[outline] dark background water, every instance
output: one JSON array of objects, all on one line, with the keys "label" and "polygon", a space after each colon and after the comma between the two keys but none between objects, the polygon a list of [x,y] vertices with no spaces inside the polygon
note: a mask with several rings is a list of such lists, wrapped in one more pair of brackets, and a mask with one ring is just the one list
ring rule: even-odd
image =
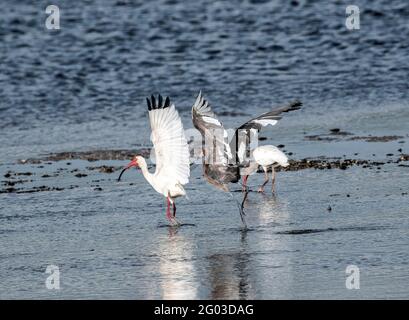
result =
[{"label": "dark background water", "polygon": [[[198,90],[204,92],[228,128],[274,105],[298,98],[304,102],[304,109],[287,116],[272,130],[263,133],[275,144],[284,143],[294,157],[358,155],[384,161],[387,154],[402,147],[407,154],[409,67],[409,1],[353,1],[361,9],[361,30],[348,31],[345,26],[345,8],[351,1],[140,1],[53,1],[61,10],[61,30],[45,29],[47,1],[20,1],[2,0],[0,4],[0,172],[33,170],[36,177],[44,173],[38,167],[14,165],[16,160],[56,151],[87,150],[94,148],[131,148],[150,145],[145,96],[159,92],[175,101],[186,128],[191,128],[190,109]],[[407,197],[403,195],[408,186],[407,168],[389,165],[376,172],[356,168],[345,171],[310,171],[283,173],[279,176],[278,199],[251,194],[247,209],[250,231],[242,232],[234,203],[201,181],[200,169],[194,170],[188,189],[189,199],[180,200],[180,219],[189,224],[176,232],[166,227],[161,199],[137,173],[129,174],[124,181],[136,184],[114,184],[115,178],[96,173],[81,181],[67,173],[46,183],[56,186],[80,185],[78,189],[19,195],[1,195],[0,298],[365,298],[408,298],[408,220]],[[357,134],[402,135],[407,143],[317,142],[304,141],[304,134],[321,134],[334,126]],[[52,293],[44,287],[45,266],[55,263],[61,267],[62,290]],[[345,267],[356,263],[362,270],[361,290],[345,290]],[[96,192],[92,186],[92,179],[101,179],[102,192]],[[81,169],[90,164],[74,161],[73,165]],[[256,176],[251,184],[261,183],[262,176]],[[291,234],[295,230],[314,230],[301,234]],[[330,203],[333,208],[331,215],[326,209]]]},{"label": "dark background water", "polygon": [[[45,26],[47,1],[5,1],[0,2],[1,17],[0,24],[0,125],[7,147],[25,143],[43,150],[85,145],[95,145],[115,147],[127,146],[142,138],[131,128],[138,128],[139,119],[146,117],[145,96],[158,92],[172,97],[189,127],[190,108],[198,91],[202,90],[220,114],[241,116],[252,115],[275,104],[298,98],[304,102],[309,115],[334,114],[341,109],[344,114],[358,109],[375,108],[386,103],[407,102],[409,83],[409,6],[407,1],[355,1],[361,12],[361,30],[349,31],[345,26],[347,1],[197,1],[191,2],[169,1],[54,1],[61,11],[61,30],[47,30]],[[60,131],[69,132],[70,143],[67,147],[67,136]],[[128,134],[118,128],[128,127]],[[28,149],[21,154],[37,151]]]}]

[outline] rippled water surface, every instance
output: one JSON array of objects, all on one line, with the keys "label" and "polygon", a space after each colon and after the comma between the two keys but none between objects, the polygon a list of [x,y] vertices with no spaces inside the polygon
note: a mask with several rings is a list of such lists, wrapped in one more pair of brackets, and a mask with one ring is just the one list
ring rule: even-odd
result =
[{"label": "rippled water surface", "polygon": [[[202,90],[227,127],[233,127],[275,105],[297,98],[304,102],[303,109],[285,116],[277,126],[262,133],[269,138],[266,143],[283,144],[294,160],[309,157],[352,157],[381,161],[396,160],[400,153],[409,153],[409,3],[405,1],[355,1],[361,12],[361,30],[350,31],[345,28],[345,8],[351,1],[198,1],[183,3],[179,1],[53,1],[61,10],[61,30],[46,30],[45,25],[47,1],[20,1],[2,0],[0,4],[0,180],[4,182],[8,171],[32,172],[32,184],[66,188],[60,191],[0,195],[0,298],[124,298],[128,299],[173,298],[308,298],[409,298],[408,167],[391,162],[379,168],[352,167],[346,170],[307,170],[278,173],[277,197],[251,192],[246,203],[248,230],[242,230],[236,206],[229,197],[204,183],[199,166],[193,168],[190,184],[186,188],[190,199],[178,199],[178,215],[183,224],[179,229],[167,227],[163,198],[156,194],[137,171],[127,173],[122,183],[115,183],[116,174],[92,173],[80,179],[67,170],[57,177],[43,178],[44,174],[65,168],[84,170],[90,163],[74,159],[69,166],[63,161],[47,165],[17,164],[18,160],[41,156],[50,152],[150,147],[145,96],[158,92],[171,97],[179,110],[186,128],[192,128],[190,109],[198,90]],[[305,136],[327,133],[332,127],[363,136],[400,136],[390,142],[336,141],[308,141]],[[47,291],[45,269],[50,263],[60,267],[61,290]],[[360,290],[345,289],[347,265],[357,265],[360,269]],[[249,180],[253,191],[263,178],[260,173]],[[124,161],[98,161],[95,165],[123,165]],[[95,190],[96,180],[102,190]]]}]

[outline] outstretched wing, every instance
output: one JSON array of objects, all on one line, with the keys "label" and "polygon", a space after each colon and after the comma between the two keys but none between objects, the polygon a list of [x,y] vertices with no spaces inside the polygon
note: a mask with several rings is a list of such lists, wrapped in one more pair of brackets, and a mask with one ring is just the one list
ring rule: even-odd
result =
[{"label": "outstretched wing", "polygon": [[[237,128],[235,132],[234,136],[230,144],[232,150],[238,149],[236,153],[238,158],[236,159],[240,164],[243,160],[248,146],[250,142],[250,136],[256,133],[262,129],[262,127],[270,125],[274,125],[282,118],[281,114],[283,113],[297,110],[301,108],[302,104],[300,101],[296,100],[287,105],[276,108],[268,112],[262,114],[248,121]],[[238,148],[235,147],[238,145]]]},{"label": "outstretched wing", "polygon": [[189,157],[189,151],[180,116],[168,97],[164,101],[161,95],[158,96],[158,102],[153,95],[147,99],[151,129],[151,140],[155,148],[156,167],[155,176],[168,180],[172,180],[183,185],[188,183],[190,174]]},{"label": "outstretched wing", "polygon": [[300,101],[296,100],[287,105],[275,108],[271,111],[264,113],[259,116],[248,121],[236,129],[255,129],[259,130],[263,127],[269,125],[274,125],[282,118],[281,114],[287,112],[297,110],[301,108],[302,104]]},{"label": "outstretched wing", "polygon": [[228,135],[221,122],[217,118],[207,100],[205,100],[200,91],[192,109],[192,118],[195,128],[199,130],[202,136],[203,161],[208,164],[220,164],[227,165],[232,156],[232,155],[228,141]]}]

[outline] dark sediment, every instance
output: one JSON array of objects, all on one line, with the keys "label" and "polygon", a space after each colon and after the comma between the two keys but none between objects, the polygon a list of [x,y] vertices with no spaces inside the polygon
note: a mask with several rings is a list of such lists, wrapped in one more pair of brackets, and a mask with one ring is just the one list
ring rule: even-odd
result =
[{"label": "dark sediment", "polygon": [[326,136],[320,135],[308,135],[304,137],[305,140],[312,141],[328,141],[328,142],[337,140],[337,138],[333,137]]},{"label": "dark sediment", "polygon": [[[316,159],[307,158],[299,160],[289,160],[290,165],[284,168],[280,167],[276,168],[276,171],[297,171],[305,169],[317,169],[321,170],[330,169],[336,169],[345,170],[353,166],[359,166],[364,168],[368,168],[379,167],[392,162],[384,162],[367,160],[353,159],[338,159],[324,158]],[[402,160],[399,159],[394,162],[397,163]]]},{"label": "dark sediment", "polygon": [[98,166],[94,167],[88,166],[87,169],[93,171],[91,170],[96,170],[103,173],[113,173],[113,172],[121,170],[124,167],[118,166],[113,166],[101,165],[103,166]]},{"label": "dark sediment", "polygon": [[333,128],[335,129],[330,129],[330,135],[334,135],[343,136],[352,135],[354,134],[344,131],[342,131],[338,128]]},{"label": "dark sediment", "polygon": [[104,160],[127,160],[131,159],[135,155],[149,156],[150,150],[148,149],[136,149],[132,150],[98,150],[78,152],[63,152],[50,154],[43,157],[37,158],[32,158],[24,160],[20,160],[20,163],[26,163],[37,164],[43,162],[51,161],[74,160],[74,159],[79,160],[93,161]]},{"label": "dark sediment", "polygon": [[394,141],[403,138],[402,136],[356,136],[348,139],[348,140],[353,141],[358,140],[362,140],[366,142],[385,142]]},{"label": "dark sediment", "polygon": [[[65,188],[54,186],[41,186],[21,188],[16,188],[16,186],[24,186],[25,184],[44,179],[44,183],[55,180],[52,178],[58,177],[62,174],[69,172],[78,178],[84,178],[96,171],[103,174],[112,174],[122,169],[122,166],[107,165],[89,166],[80,169],[75,167],[70,170],[65,166],[74,166],[69,160],[99,161],[110,160],[129,160],[134,156],[138,154],[147,158],[150,154],[150,149],[140,149],[128,150],[121,149],[117,150],[97,150],[78,152],[65,152],[49,154],[42,157],[18,161],[21,164],[38,164],[36,169],[43,168],[41,173],[37,172],[23,171],[19,172],[7,171],[3,176],[7,179],[0,182],[4,189],[0,189],[0,193],[29,193],[47,191],[61,191]],[[400,167],[409,167],[409,164],[403,162],[409,161],[409,154],[405,154],[401,153],[402,149],[400,147],[399,154],[388,153],[386,161],[374,161],[365,159],[331,158],[323,156],[289,161],[290,165],[286,168],[278,167],[275,171],[297,171],[307,169],[326,170],[333,169],[346,170],[351,167],[356,166],[363,168],[380,170],[386,164],[396,164]],[[369,142],[385,142],[397,140],[403,138],[400,136],[358,136],[348,137],[352,134],[348,132],[342,131],[338,128],[334,128],[324,135],[315,135],[305,136],[305,138],[312,141],[331,140],[338,140],[347,137],[347,140],[363,140]],[[45,164],[52,164],[59,161],[64,161],[59,168],[55,169],[55,172],[44,172]],[[23,180],[17,177],[22,176],[29,177],[34,175],[38,179],[30,180],[27,179]],[[103,189],[98,185],[90,185],[96,191],[100,191]],[[71,185],[65,189],[72,189],[79,186]],[[93,182],[98,182],[106,179],[94,179]],[[281,144],[277,146],[282,149],[286,146]],[[88,183],[87,178],[84,183]],[[287,153],[291,155],[292,151]],[[357,156],[358,152],[353,155]]]},{"label": "dark sediment", "polygon": [[409,154],[401,154],[399,160],[398,159],[399,163],[401,161],[409,161]]},{"label": "dark sediment", "polygon": [[75,174],[75,176],[79,178],[85,177],[89,176],[87,174],[79,173]]},{"label": "dark sediment", "polygon": [[347,136],[351,136],[346,139],[348,141],[355,141],[376,142],[388,142],[398,140],[405,137],[393,135],[389,136],[374,136],[370,135],[366,136],[353,136],[354,135],[353,133],[342,131],[338,128],[333,128],[335,129],[330,129],[330,132],[325,134],[307,135],[304,136],[304,139],[310,141],[329,141],[327,142],[335,141],[339,141]]},{"label": "dark sediment", "polygon": [[61,191],[65,189],[65,188],[58,187],[40,186],[38,187],[34,187],[30,189],[18,189],[11,187],[0,190],[0,193],[18,193],[16,194],[31,193],[47,191]]}]

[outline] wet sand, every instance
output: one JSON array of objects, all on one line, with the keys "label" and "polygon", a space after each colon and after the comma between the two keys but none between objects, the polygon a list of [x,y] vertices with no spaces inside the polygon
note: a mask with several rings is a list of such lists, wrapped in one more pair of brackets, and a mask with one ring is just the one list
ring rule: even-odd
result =
[{"label": "wet sand", "polygon": [[[105,174],[100,179],[91,181],[95,191],[103,190],[97,182],[108,180],[115,180],[111,173],[116,173],[123,168],[118,162],[129,160],[136,154],[149,158],[150,150],[145,148],[142,149],[122,150],[113,150],[71,151],[54,153],[35,158],[19,159],[16,164],[28,165],[29,169],[24,171],[27,166],[23,166],[17,171],[9,170],[4,173],[0,193],[28,193],[50,191],[63,191],[65,187],[57,183],[59,177],[69,174],[77,178],[86,178],[94,171]],[[354,158],[349,158],[345,155],[341,157],[318,156],[314,158],[310,157],[297,160],[293,159],[289,161],[290,165],[285,168],[278,167],[275,171],[297,171],[307,169],[325,170],[336,169],[345,170],[352,167],[357,166],[363,169],[370,169],[380,170],[385,164],[394,164],[400,167],[409,167],[409,154],[402,153],[403,149],[399,148],[396,153],[385,153],[386,160],[382,161],[359,158],[359,153],[354,153]],[[309,141],[325,141],[329,142],[345,140],[349,141],[384,142],[397,141],[404,143],[404,136],[368,136],[364,137],[345,132],[336,128],[330,130],[328,134],[316,135],[306,135],[305,139]],[[289,157],[293,157],[293,152],[287,152],[284,145],[278,145]],[[117,165],[100,164],[105,161],[115,162]],[[80,187],[77,185],[69,185],[70,189]],[[32,186],[41,182],[45,184],[40,186]],[[93,162],[98,162],[100,165],[89,165]],[[91,184],[87,178],[85,183]],[[259,168],[258,173],[264,172]],[[155,166],[150,165],[150,170]]]},{"label": "wet sand", "polygon": [[[245,204],[247,228],[242,227],[235,201],[204,183],[200,165],[192,165],[191,183],[186,187],[189,199],[178,199],[178,219],[183,223],[179,228],[169,227],[164,215],[165,204],[161,196],[155,193],[137,170],[127,172],[120,183],[116,181],[122,166],[136,153],[147,155],[149,150],[100,150],[56,153],[0,165],[1,183],[0,196],[7,209],[1,215],[2,225],[0,233],[5,245],[2,255],[3,285],[15,289],[2,292],[1,298],[165,298],[251,299],[256,298],[403,298],[407,296],[407,288],[402,279],[407,279],[407,219],[409,154],[404,153],[407,137],[392,140],[380,137],[376,142],[361,141],[364,145],[383,144],[389,152],[364,158],[357,152],[340,157],[320,156],[298,158],[291,146],[279,145],[287,154],[292,153],[290,166],[277,174],[277,194],[272,196],[267,185],[265,195],[254,192],[263,179],[263,174],[255,174],[249,178],[250,192]],[[52,293],[43,286],[45,266],[52,263],[61,267],[62,290]],[[359,291],[345,290],[345,267],[356,263],[361,269],[362,285]],[[241,200],[240,186],[233,193],[237,200]],[[353,144],[359,142],[350,139],[352,135],[339,135]],[[335,148],[343,141],[330,141]],[[23,276],[24,286],[15,282]],[[389,283],[387,291],[383,290],[385,281]]]}]

